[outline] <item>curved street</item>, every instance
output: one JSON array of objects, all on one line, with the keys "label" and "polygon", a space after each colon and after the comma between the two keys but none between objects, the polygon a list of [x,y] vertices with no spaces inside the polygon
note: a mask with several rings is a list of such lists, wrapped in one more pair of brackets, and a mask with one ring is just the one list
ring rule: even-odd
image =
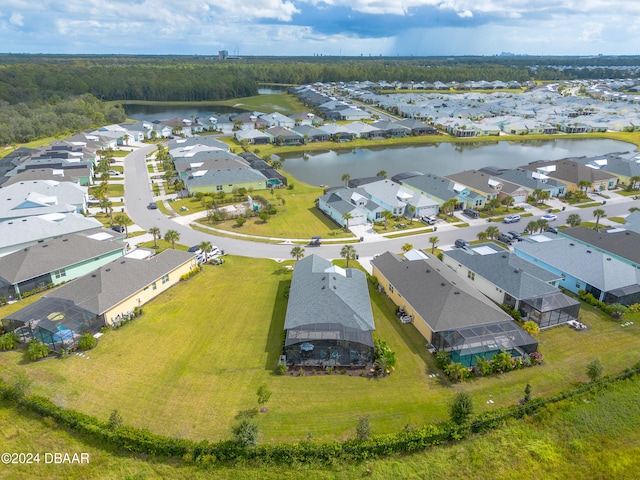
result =
[{"label": "curved street", "polygon": [[[180,232],[180,243],[187,245],[195,245],[205,240],[233,255],[281,260],[291,259],[292,239],[277,244],[246,240],[224,236],[218,236],[197,231],[166,216],[159,209],[153,210],[147,209],[147,205],[154,200],[151,183],[146,162],[146,155],[155,150],[156,145],[146,145],[133,150],[124,160],[125,199],[126,211],[133,222],[146,231],[153,227],[159,227],[163,235],[169,228]],[[453,245],[456,239],[475,240],[478,233],[486,229],[489,225],[486,220],[465,220],[470,226],[461,228],[439,222],[437,232],[411,235],[397,238],[388,238],[378,235],[364,237],[364,241],[354,245],[359,256],[365,258],[387,251],[400,252],[403,245],[410,242],[415,248],[427,250],[431,248],[430,237],[438,236],[438,248],[446,248]],[[550,225],[563,225],[570,213],[578,213],[584,221],[594,221],[593,212],[594,208],[604,208],[608,217],[628,215],[630,207],[636,205],[640,206],[640,202],[608,191],[611,197],[603,207],[580,208],[567,206],[565,211],[557,213],[557,220]],[[340,251],[343,245],[338,243],[332,244],[328,242],[319,247],[306,247],[307,254],[314,253],[328,259],[340,258]],[[539,218],[546,212],[528,205],[527,212],[533,213],[533,217],[524,217],[517,226],[500,224],[502,230],[517,230],[522,231],[528,222]],[[556,208],[561,208],[562,204],[555,199],[551,203],[557,202]],[[604,225],[608,224],[606,217],[600,220]]]}]

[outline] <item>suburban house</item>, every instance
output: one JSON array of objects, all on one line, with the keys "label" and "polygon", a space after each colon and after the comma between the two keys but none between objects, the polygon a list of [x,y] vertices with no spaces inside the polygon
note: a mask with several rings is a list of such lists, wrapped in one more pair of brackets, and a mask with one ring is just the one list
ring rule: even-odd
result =
[{"label": "suburban house", "polygon": [[507,196],[511,196],[516,204],[526,202],[529,193],[528,190],[521,186],[505,180],[505,179],[491,175],[480,170],[469,170],[445,176],[450,180],[482,195],[488,200],[495,198],[501,200]]},{"label": "suburban house", "polygon": [[318,208],[335,222],[342,227],[346,226],[348,217],[348,226],[364,225],[368,222],[372,223],[381,219],[385,208],[370,199],[366,191],[362,188],[345,188],[340,187],[328,190],[325,194],[318,198],[317,203]]},{"label": "suburban house", "polygon": [[53,239],[19,250],[7,255],[0,257],[0,297],[10,301],[21,299],[23,294],[49,285],[56,286],[84,275],[126,254],[127,245],[105,231],[90,235],[70,235]]},{"label": "suburban house", "polygon": [[389,211],[395,216],[411,216],[418,217],[437,214],[439,209],[439,205],[437,201],[432,200],[427,197],[389,179],[384,179],[364,184],[360,187],[365,190],[372,201]]},{"label": "suburban house", "polygon": [[586,158],[588,157],[574,159],[576,161],[582,163],[591,168],[612,174],[618,177],[620,182],[626,185],[634,183],[633,187],[636,188],[640,187],[640,181],[637,179],[640,178],[640,155],[636,152],[627,152],[622,154],[611,154],[595,157]]},{"label": "suburban house", "polygon": [[87,188],[74,183],[49,180],[34,180],[11,184],[0,189],[0,222],[33,216],[55,213],[85,213],[87,209]]},{"label": "suburban house", "polygon": [[640,211],[635,211],[626,216],[625,221],[624,228],[631,231],[635,232],[640,233]]},{"label": "suburban house", "polygon": [[37,337],[55,351],[71,346],[84,333],[98,333],[102,327],[117,325],[137,308],[142,306],[180,281],[180,277],[196,267],[196,260],[192,253],[169,249],[144,260],[123,257],[111,262],[92,272],[64,285],[45,295],[38,301],[2,319],[5,331],[14,332],[25,342]]},{"label": "suburban house", "polygon": [[28,170],[41,169],[52,169],[58,173],[65,176],[70,176],[78,180],[74,183],[84,186],[88,186],[93,183],[94,165],[93,160],[72,160],[60,158],[39,157],[26,159],[9,171],[5,173],[5,179],[9,179]]},{"label": "suburban house", "polygon": [[176,170],[181,180],[197,174],[196,172],[219,169],[249,168],[249,164],[240,157],[234,154],[220,150],[208,151],[193,152],[187,156],[177,157],[173,159]]},{"label": "suburban house", "polygon": [[268,163],[251,152],[243,152],[238,155],[240,157],[248,163],[249,167],[263,174],[267,179],[267,184],[269,188],[274,187],[276,188],[286,186],[288,182],[287,177],[274,168]]},{"label": "suburban house", "polygon": [[330,134],[325,131],[321,128],[317,128],[306,124],[302,124],[294,127],[293,126],[291,130],[297,133],[302,136],[305,143],[311,142],[328,141],[330,140]]},{"label": "suburban house", "polygon": [[562,160],[546,161],[537,161],[520,167],[520,168],[539,173],[567,184],[567,192],[573,192],[582,188],[580,182],[587,182],[591,185],[583,189],[587,192],[596,192],[605,190],[615,187],[618,181],[618,177],[609,173],[589,167],[579,162],[567,159]]},{"label": "suburban house", "polygon": [[290,128],[296,125],[296,120],[286,116],[278,112],[273,112],[275,113],[271,113],[260,115],[260,119],[264,120],[268,127],[272,127],[277,126],[279,127]]},{"label": "suburban house", "polygon": [[327,260],[316,255],[311,255],[296,262],[294,267],[284,326],[286,332],[285,347],[286,362],[293,365],[360,366],[372,363],[374,350],[373,333],[375,327],[365,273],[358,269],[337,267]]},{"label": "suburban house", "polygon": [[504,349],[516,357],[532,353],[537,350],[537,341],[517,326],[509,315],[455,273],[434,257],[424,254],[403,258],[389,251],[372,260],[373,275],[379,280],[380,287],[408,318],[429,344],[438,350],[447,352],[453,360],[467,366],[475,365],[477,357],[491,358]]},{"label": "suburban house", "polygon": [[411,131],[410,128],[399,124],[399,122],[392,122],[380,120],[373,123],[372,126],[377,128],[385,138],[398,138],[410,135]]},{"label": "suburban house", "polygon": [[453,181],[447,178],[431,174],[419,174],[419,171],[417,175],[397,175],[392,178],[401,178],[402,185],[436,202],[440,205],[452,199],[456,200],[455,210],[469,208],[475,209],[484,206],[486,199],[485,195],[472,190],[468,187]]},{"label": "suburban house", "polygon": [[627,263],[637,268],[640,268],[640,233],[635,231],[629,230],[625,227],[613,228],[600,228],[597,230],[580,226],[576,227],[558,230],[558,236],[567,237],[586,246],[590,247],[614,258],[622,262]]},{"label": "suburban house", "polygon": [[395,124],[401,127],[405,127],[409,129],[411,135],[432,135],[438,133],[437,129],[431,126],[412,118],[405,118],[405,119],[395,122]]},{"label": "suburban house", "polygon": [[322,126],[322,130],[328,133],[331,139],[337,141],[350,141],[354,139],[355,135],[348,127],[344,125],[340,125],[333,123],[327,123]]},{"label": "suburban house", "polygon": [[253,169],[244,167],[245,168],[231,168],[213,169],[207,170],[203,169],[195,171],[183,178],[185,187],[190,195],[200,192],[208,194],[222,191],[226,193],[231,193],[236,189],[244,188],[248,191],[253,190],[264,190],[268,188],[268,181],[267,177],[258,171]]},{"label": "suburban house", "polygon": [[95,233],[102,230],[103,225],[96,219],[73,213],[52,213],[43,215],[25,217],[19,219],[0,222],[0,257],[47,240],[74,233],[87,232]]},{"label": "suburban house", "polygon": [[287,116],[291,119],[295,121],[295,126],[303,126],[301,125],[313,126],[322,124],[322,119],[316,117],[313,113],[309,112],[297,112]]},{"label": "suburban house", "polygon": [[482,293],[499,305],[505,304],[521,311],[524,319],[534,321],[542,328],[577,319],[580,306],[580,302],[562,293],[556,285],[561,280],[560,276],[519,257],[492,243],[484,243],[465,249],[455,249],[443,252],[443,262],[462,278],[467,280]]},{"label": "suburban house", "polygon": [[520,168],[506,169],[491,167],[486,167],[479,170],[493,176],[523,187],[529,192],[529,196],[535,190],[539,189],[544,192],[548,192],[550,197],[553,198],[566,195],[567,186],[563,183],[553,179],[541,173],[535,171],[527,170]]},{"label": "suburban house", "polygon": [[587,246],[567,237],[560,237],[548,234],[527,236],[523,242],[516,242],[513,253],[562,277],[558,285],[576,294],[581,290],[591,293],[595,298],[608,304],[619,303],[625,305],[640,303],[640,269],[619,260],[590,246]]},{"label": "suburban house", "polygon": [[234,136],[237,141],[242,144],[244,142],[252,145],[269,144],[273,142],[273,137],[266,133],[256,129],[247,129],[245,130],[238,130],[234,132]]},{"label": "suburban house", "polygon": [[219,140],[212,136],[199,136],[193,137],[179,138],[169,141],[167,145],[170,153],[175,150],[182,149],[186,152],[188,152],[190,147],[194,147],[198,146],[205,147],[209,147],[209,149],[216,149],[223,150],[228,152],[230,150],[230,146],[226,143]]},{"label": "suburban house", "polygon": [[282,127],[278,126],[274,126],[267,129],[265,132],[272,137],[274,143],[278,145],[300,145],[304,143],[303,137],[298,133],[287,128]]},{"label": "suburban house", "polygon": [[370,124],[358,121],[345,125],[345,126],[349,131],[353,133],[354,137],[358,138],[369,139],[379,139],[385,137],[385,132],[374,126]]}]

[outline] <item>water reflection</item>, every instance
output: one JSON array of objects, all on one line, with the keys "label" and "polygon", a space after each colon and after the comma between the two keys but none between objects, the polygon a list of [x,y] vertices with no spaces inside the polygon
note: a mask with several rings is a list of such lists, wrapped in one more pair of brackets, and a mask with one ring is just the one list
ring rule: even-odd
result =
[{"label": "water reflection", "polygon": [[491,166],[513,168],[539,160],[554,160],[563,158],[601,155],[614,152],[637,151],[635,145],[613,140],[592,139],[576,140],[572,139],[528,142],[501,142],[490,144],[479,142],[450,144],[445,143],[415,146],[394,147],[374,146],[354,149],[301,152],[282,156],[284,170],[302,181],[314,185],[340,185],[342,174],[349,173],[352,178],[371,176],[381,170],[386,170],[390,177],[402,171],[418,171],[440,175],[445,175],[467,170]]}]

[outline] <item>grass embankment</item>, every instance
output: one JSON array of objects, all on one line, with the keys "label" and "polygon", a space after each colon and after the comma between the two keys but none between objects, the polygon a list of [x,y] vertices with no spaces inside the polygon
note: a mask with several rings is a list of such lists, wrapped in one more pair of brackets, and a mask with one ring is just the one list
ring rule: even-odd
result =
[{"label": "grass embankment", "polygon": [[635,478],[640,466],[640,384],[638,378],[617,383],[599,394],[586,395],[542,409],[536,416],[520,421],[512,421],[500,428],[482,435],[475,435],[457,444],[440,446],[412,455],[394,456],[356,464],[343,462],[330,466],[295,465],[264,467],[247,465],[199,467],[161,461],[154,458],[123,454],[104,448],[88,439],[59,428],[54,422],[14,408],[0,401],[0,423],[4,426],[0,435],[5,452],[56,452],[89,453],[90,463],[81,465],[57,464],[3,465],[0,470],[11,479],[47,478],[71,480],[88,478],[203,479],[213,478],[234,480],[255,479],[326,479],[367,478],[385,480],[390,478],[447,480],[453,478],[480,480],[488,478],[543,478],[548,479],[585,478]]},{"label": "grass embankment", "polygon": [[[565,326],[539,333],[545,365],[452,385],[445,377],[428,377],[437,372],[432,355],[427,352],[424,339],[412,325],[401,324],[394,318],[395,306],[385,297],[372,290],[372,304],[378,337],[386,340],[398,357],[398,368],[389,378],[374,380],[340,374],[297,377],[278,377],[272,373],[281,352],[286,301],[284,292],[292,275],[286,263],[227,256],[224,266],[211,266],[185,283],[181,283],[144,307],[144,315],[121,329],[107,332],[88,360],[74,356],[64,361],[53,360],[25,363],[21,352],[6,352],[0,355],[0,371],[23,370],[33,382],[32,393],[41,394],[60,404],[105,419],[117,407],[126,423],[164,435],[213,440],[228,438],[237,413],[257,407],[256,389],[264,383],[272,393],[268,413],[256,416],[263,442],[304,440],[311,433],[316,440],[341,439],[353,436],[358,417],[368,415],[375,433],[398,432],[406,423],[419,424],[443,421],[447,416],[447,404],[455,392],[466,389],[474,398],[478,411],[516,404],[528,382],[537,395],[549,395],[586,380],[586,364],[600,357],[607,373],[619,371],[639,361],[640,313],[629,317],[636,325],[622,328],[619,321],[604,318],[590,306],[582,305],[581,320],[591,328],[579,333]],[[0,316],[8,314],[3,306]]]}]

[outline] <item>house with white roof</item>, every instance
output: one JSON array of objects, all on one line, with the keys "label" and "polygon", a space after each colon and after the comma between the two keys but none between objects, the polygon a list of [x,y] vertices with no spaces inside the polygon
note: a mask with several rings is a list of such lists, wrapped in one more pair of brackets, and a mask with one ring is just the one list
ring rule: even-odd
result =
[{"label": "house with white roof", "polygon": [[61,182],[53,180],[31,180],[11,184],[0,189],[0,222],[27,217],[55,213],[84,213],[87,209],[87,188],[72,182]]}]

